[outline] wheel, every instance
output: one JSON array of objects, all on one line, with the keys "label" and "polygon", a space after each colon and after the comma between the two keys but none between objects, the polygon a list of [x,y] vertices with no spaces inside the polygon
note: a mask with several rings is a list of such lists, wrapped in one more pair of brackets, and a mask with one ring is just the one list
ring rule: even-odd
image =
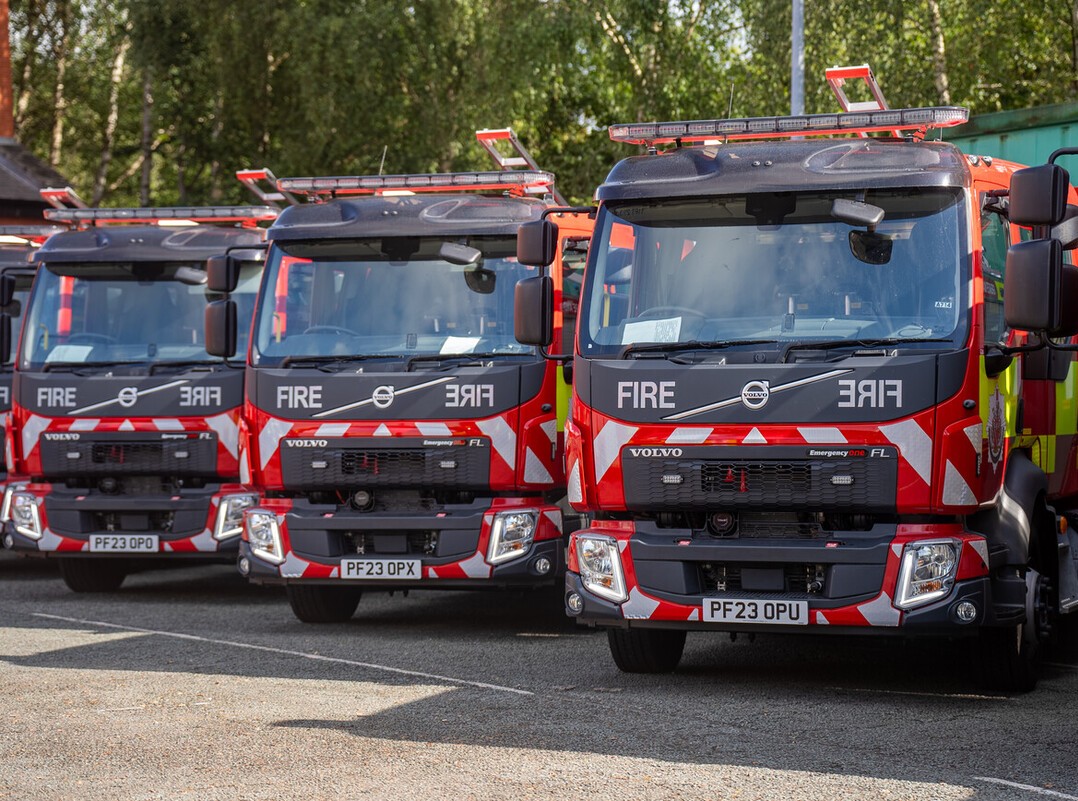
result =
[{"label": "wheel", "polygon": [[1026,634],[1027,625],[1023,624],[1016,627],[986,628],[981,631],[977,643],[978,666],[982,683],[989,689],[1007,692],[1027,692],[1035,688],[1037,680],[1037,641]]},{"label": "wheel", "polygon": [[126,566],[121,563],[94,559],[60,558],[57,563],[61,577],[70,590],[80,593],[109,592],[117,590],[126,578]]},{"label": "wheel", "polygon": [[349,620],[355,612],[361,597],[361,591],[355,588],[323,585],[302,585],[288,584],[287,589],[287,596],[293,612],[298,619],[307,623],[328,623],[343,622]]},{"label": "wheel", "polygon": [[652,629],[608,629],[608,644],[615,663],[621,671],[629,673],[666,673],[675,670],[681,659],[686,639],[686,632],[682,630]]},{"label": "wheel", "polygon": [[330,325],[317,325],[310,327],[303,331],[303,334],[330,333],[336,333],[351,336],[360,336],[357,332],[351,330],[340,326]]}]

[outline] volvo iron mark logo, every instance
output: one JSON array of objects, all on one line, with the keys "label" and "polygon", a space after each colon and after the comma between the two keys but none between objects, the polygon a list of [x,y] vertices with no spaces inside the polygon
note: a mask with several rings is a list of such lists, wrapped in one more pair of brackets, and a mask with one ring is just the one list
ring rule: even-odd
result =
[{"label": "volvo iron mark logo", "polygon": [[117,400],[120,405],[125,408],[129,408],[135,405],[138,399],[139,393],[137,387],[124,387],[118,392]]},{"label": "volvo iron mark logo", "polygon": [[770,395],[769,381],[763,381],[755,380],[749,382],[744,385],[741,391],[740,396],[742,404],[749,409],[753,410],[757,410],[764,407],[768,402]]},{"label": "volvo iron mark logo", "polygon": [[387,408],[393,403],[395,396],[395,390],[393,386],[387,385],[383,385],[375,388],[371,396],[371,400],[375,406],[381,409]]}]

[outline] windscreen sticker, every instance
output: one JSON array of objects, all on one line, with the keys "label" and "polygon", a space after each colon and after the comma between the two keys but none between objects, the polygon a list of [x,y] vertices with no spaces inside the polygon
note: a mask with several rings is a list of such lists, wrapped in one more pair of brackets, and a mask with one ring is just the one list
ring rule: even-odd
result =
[{"label": "windscreen sticker", "polygon": [[51,350],[47,355],[45,359],[46,363],[57,361],[68,362],[84,362],[93,349],[93,345],[58,345]]},{"label": "windscreen sticker", "polygon": [[679,341],[682,317],[631,322],[625,323],[621,344],[626,345],[641,342],[654,342],[659,343]]},{"label": "windscreen sticker", "polygon": [[473,352],[480,340],[480,337],[463,337],[449,335],[443,343],[440,350],[440,354],[463,354]]}]

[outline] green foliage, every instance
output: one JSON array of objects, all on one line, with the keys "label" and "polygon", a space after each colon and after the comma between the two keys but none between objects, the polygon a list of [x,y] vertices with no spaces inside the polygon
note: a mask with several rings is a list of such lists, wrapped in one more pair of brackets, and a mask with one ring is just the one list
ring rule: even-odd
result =
[{"label": "green foliage", "polygon": [[[587,201],[613,162],[633,151],[606,139],[606,125],[629,120],[739,116],[787,113],[789,106],[790,0],[412,0],[82,0],[11,0],[12,45],[18,132],[23,143],[58,167],[87,198],[99,169],[105,172],[103,203],[115,205],[139,202],[142,158],[150,155],[149,196],[154,203],[237,201],[246,197],[231,173],[240,167],[265,165],[280,175],[434,171],[488,166],[485,153],[471,139],[476,128],[512,126],[573,201]],[[1078,95],[1071,2],[1052,0],[1040,5],[951,0],[805,0],[806,111],[833,110],[834,100],[821,77],[827,65],[871,62],[893,106],[939,103],[942,84],[953,102],[977,113],[1074,100]],[[112,67],[125,44],[129,47],[115,86]],[[150,89],[149,128],[143,131],[144,86]],[[933,6],[938,8],[943,54],[933,28]],[[117,101],[114,131],[108,136],[112,97]]]}]

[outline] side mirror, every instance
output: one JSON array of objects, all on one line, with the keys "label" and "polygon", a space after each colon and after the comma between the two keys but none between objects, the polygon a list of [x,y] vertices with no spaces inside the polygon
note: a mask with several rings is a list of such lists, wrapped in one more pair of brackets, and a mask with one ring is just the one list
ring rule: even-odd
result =
[{"label": "side mirror", "polygon": [[230,299],[211,302],[205,309],[204,320],[206,351],[210,355],[225,358],[231,358],[236,354],[238,329],[236,303]]},{"label": "side mirror", "polygon": [[548,220],[540,220],[522,224],[518,229],[517,240],[517,257],[519,262],[525,265],[544,267],[553,263],[555,256],[558,237],[558,225]]},{"label": "side mirror", "polygon": [[0,315],[0,364],[6,364],[11,360],[12,352],[12,319],[9,314],[4,313]]},{"label": "side mirror", "polygon": [[238,285],[241,263],[229,255],[211,256],[206,262],[206,271],[207,275],[206,286],[210,292],[227,294],[233,292]]},{"label": "side mirror", "polygon": [[1038,239],[1012,245],[1007,251],[1004,287],[1004,315],[1007,325],[1025,331],[1050,332],[1062,326],[1062,310],[1061,297],[1063,273],[1062,248],[1058,239]]},{"label": "side mirror", "polygon": [[1069,176],[1066,170],[1053,163],[1017,170],[1011,177],[1009,200],[1009,218],[1012,223],[1025,226],[1055,226],[1064,219],[1069,181]]},{"label": "side mirror", "polygon": [[553,280],[548,276],[537,276],[520,280],[514,288],[514,329],[515,337],[521,344],[548,347],[553,342]]},{"label": "side mirror", "polygon": [[8,273],[0,274],[0,307],[4,307],[10,305],[13,300],[16,286],[15,276]]}]

